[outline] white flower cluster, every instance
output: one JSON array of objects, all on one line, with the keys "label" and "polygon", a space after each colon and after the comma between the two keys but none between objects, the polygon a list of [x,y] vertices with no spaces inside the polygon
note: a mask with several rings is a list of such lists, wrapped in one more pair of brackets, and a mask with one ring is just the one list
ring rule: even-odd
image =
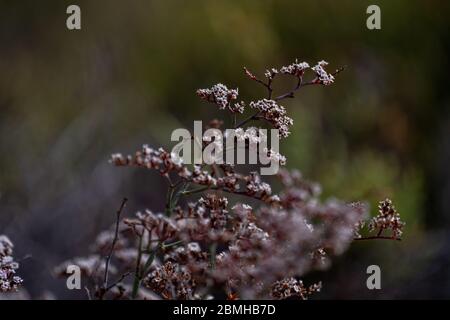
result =
[{"label": "white flower cluster", "polygon": [[266,70],[265,74],[264,74],[266,78],[270,79],[271,80],[275,77],[276,73],[277,75],[279,71],[277,69],[273,68],[269,69],[271,70]]},{"label": "white flower cluster", "polygon": [[254,102],[250,102],[250,107],[256,109],[260,111],[260,117],[273,125],[278,130],[281,137],[286,137],[290,134],[289,129],[292,124],[293,126],[293,119],[287,116],[286,109],[282,106],[278,105],[276,101],[272,100],[264,99]]},{"label": "white flower cluster", "polygon": [[260,176],[253,172],[247,177],[247,182],[246,189],[247,193],[252,194],[260,194],[263,196],[270,195],[272,192],[271,187],[268,183],[262,182]]},{"label": "white flower cluster", "polygon": [[17,290],[18,286],[24,281],[20,277],[15,275],[16,271],[19,267],[19,263],[15,262],[12,256],[13,250],[13,245],[9,238],[4,235],[0,235],[0,292],[7,292]]},{"label": "white flower cluster", "polygon": [[308,63],[306,62],[301,62],[300,64],[296,58],[295,62],[290,65],[286,66],[283,66],[280,70],[281,73],[284,74],[288,74],[296,76],[301,76],[304,74],[305,70],[309,68],[310,67]]},{"label": "white flower cluster", "polygon": [[322,286],[321,282],[312,285],[308,287],[305,286],[302,281],[291,277],[292,278],[287,278],[277,282],[273,285],[272,290],[272,296],[277,299],[287,299],[293,297],[297,297],[303,300],[307,300],[308,296],[316,292],[320,292]]},{"label": "white flower cluster", "polygon": [[143,229],[147,230],[158,237],[158,239],[164,241],[174,236],[178,229],[175,223],[170,219],[166,216],[160,213],[156,214],[149,210],[145,210],[145,212],[136,212],[136,218],[125,219],[124,223],[138,232],[138,233],[143,234]]},{"label": "white flower cluster", "polygon": [[402,229],[405,223],[401,221],[399,213],[396,210],[390,199],[386,199],[380,202],[378,207],[379,211],[378,215],[371,220],[369,224],[369,230],[372,231],[379,230],[380,235],[382,231],[390,229],[394,238],[400,238],[402,234]]},{"label": "white flower cluster", "polygon": [[220,109],[224,109],[228,108],[232,112],[237,112],[242,113],[244,109],[244,105],[242,102],[234,105],[235,106],[231,105],[231,101],[237,99],[238,95],[238,89],[229,89],[223,84],[220,83],[215,85],[209,89],[197,89],[197,95],[202,99],[211,102],[219,106]]},{"label": "white flower cluster", "polygon": [[267,155],[270,160],[270,161],[274,161],[279,163],[279,164],[283,166],[286,165],[287,159],[287,158],[278,152],[275,151],[271,149],[265,148],[264,147],[264,151]]},{"label": "white flower cluster", "polygon": [[317,82],[324,85],[329,85],[333,83],[334,81],[334,76],[325,71],[323,67],[329,64],[327,62],[323,60],[319,62],[318,61],[317,65],[311,68],[316,74],[317,76]]},{"label": "white flower cluster", "polygon": [[235,103],[232,107],[231,103],[228,107],[229,110],[234,113],[243,113],[246,105],[244,101],[240,101],[242,102]]},{"label": "white flower cluster", "polygon": [[250,144],[259,144],[263,142],[267,141],[267,135],[261,130],[255,127],[250,127],[245,130],[241,128],[234,129],[234,133],[238,141],[243,141],[248,140]]}]

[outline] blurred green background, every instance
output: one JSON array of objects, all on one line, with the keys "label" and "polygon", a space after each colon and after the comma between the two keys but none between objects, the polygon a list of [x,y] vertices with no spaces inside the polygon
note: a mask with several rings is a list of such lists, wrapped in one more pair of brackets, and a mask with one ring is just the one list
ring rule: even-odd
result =
[{"label": "blurred green background", "polygon": [[[330,63],[329,71],[346,64],[346,69],[331,87],[307,87],[285,105],[295,124],[290,137],[283,142],[281,150],[288,158],[288,168],[299,168],[305,176],[322,184],[325,197],[333,196],[347,200],[367,200],[375,211],[377,201],[390,196],[407,224],[403,242],[357,243],[326,272],[311,275],[311,280],[324,279],[322,298],[450,298],[450,128],[448,79],[450,44],[448,16],[450,1],[330,1],[105,1],[2,1],[0,5],[0,233],[6,233],[16,244],[16,256],[31,254],[32,258],[23,261],[21,271],[31,298],[40,298],[49,290],[59,297],[76,297],[77,293],[67,292],[64,281],[52,279],[51,268],[68,257],[85,254],[96,233],[113,222],[113,213],[123,195],[131,198],[128,213],[147,207],[157,211],[163,208],[165,184],[156,174],[139,170],[119,170],[106,163],[110,154],[116,152],[133,152],[143,143],[170,147],[170,132],[179,127],[192,128],[193,120],[228,119],[228,114],[198,100],[194,91],[221,82],[231,87],[239,87],[240,97],[248,101],[263,95],[263,90],[243,76],[243,65],[261,76],[266,68],[290,64],[296,57],[311,64],[323,59]],[[382,290],[372,292],[365,287],[366,267],[377,263],[382,269]],[[82,12],[82,31],[66,30],[66,9],[69,4],[79,4]],[[382,30],[366,29],[366,9],[372,3],[381,7]],[[290,88],[290,82],[283,82],[277,89]]]}]

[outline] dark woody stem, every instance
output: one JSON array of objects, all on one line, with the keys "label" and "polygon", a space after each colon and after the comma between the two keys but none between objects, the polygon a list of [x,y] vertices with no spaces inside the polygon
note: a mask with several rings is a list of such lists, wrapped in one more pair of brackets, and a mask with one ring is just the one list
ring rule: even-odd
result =
[{"label": "dark woody stem", "polygon": [[256,120],[260,113],[260,111],[257,112],[251,116],[245,119],[235,126],[234,129],[235,129],[239,128],[243,126],[249,122],[253,120]]},{"label": "dark woody stem", "polygon": [[[272,98],[273,90],[272,86],[273,78],[269,78],[268,82],[266,83],[255,76],[246,68],[244,68],[245,72],[246,72],[247,76],[249,76],[251,80],[258,82],[266,88],[268,92],[268,97],[269,101]],[[240,122],[239,124],[235,124],[234,129],[240,128],[249,122],[253,120],[257,120],[259,115],[260,115],[261,111],[257,111],[256,113]],[[275,74],[273,74],[273,77],[275,77]]]},{"label": "dark woody stem", "polygon": [[278,101],[287,98],[292,98],[294,97],[294,93],[298,90],[303,86],[308,85],[306,84],[302,84],[303,80],[302,76],[298,76],[297,79],[298,79],[297,84],[290,92],[284,94],[274,98],[275,101]]},{"label": "dark woody stem", "polygon": [[[281,95],[273,99],[273,100],[278,101],[288,98],[294,98],[295,96],[295,92],[299,90],[300,88],[311,85],[317,84],[320,82],[317,82],[317,78],[307,82],[303,82],[303,77],[301,76],[297,76],[298,80],[297,84],[291,91]],[[332,77],[336,75],[344,70],[345,70],[346,66],[344,66],[334,71],[336,72],[331,73]]]},{"label": "dark woody stem", "polygon": [[[116,220],[114,237],[112,242],[110,251],[107,257],[106,258],[105,265],[105,269],[103,283],[102,292],[106,293],[108,289],[108,279],[109,267],[110,263],[113,253],[115,245],[118,239],[119,228],[120,222],[120,217],[123,210],[128,200],[127,198],[124,198],[116,214]],[[104,296],[102,295],[99,297],[101,298]]]}]

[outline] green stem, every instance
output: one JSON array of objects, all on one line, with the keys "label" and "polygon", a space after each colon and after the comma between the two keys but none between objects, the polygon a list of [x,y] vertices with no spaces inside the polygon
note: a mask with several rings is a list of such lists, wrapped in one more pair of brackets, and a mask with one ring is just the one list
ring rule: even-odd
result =
[{"label": "green stem", "polygon": [[166,215],[170,216],[172,211],[172,204],[171,206],[174,190],[175,188],[171,185],[168,190],[166,200]]},{"label": "green stem", "polygon": [[158,245],[155,249],[151,251],[147,260],[144,266],[143,271],[141,274],[141,279],[145,277],[147,274],[151,266],[158,251],[161,245],[161,243],[158,243]]},{"label": "green stem", "polygon": [[176,241],[168,244],[164,244],[164,242],[161,246],[163,250],[164,249],[174,246],[178,245],[184,242],[183,240],[178,240],[180,241]]},{"label": "green stem", "polygon": [[217,246],[217,242],[216,244],[215,242],[211,244],[209,249],[210,253],[210,259],[211,269],[215,269],[215,262]]},{"label": "green stem", "polygon": [[138,254],[136,263],[135,274],[132,291],[132,299],[134,300],[137,296],[141,281],[140,270],[141,261],[142,257],[142,249],[143,235],[139,237]]},{"label": "green stem", "polygon": [[182,192],[182,195],[186,196],[189,195],[208,190],[211,187],[202,187],[200,188],[189,190]]}]

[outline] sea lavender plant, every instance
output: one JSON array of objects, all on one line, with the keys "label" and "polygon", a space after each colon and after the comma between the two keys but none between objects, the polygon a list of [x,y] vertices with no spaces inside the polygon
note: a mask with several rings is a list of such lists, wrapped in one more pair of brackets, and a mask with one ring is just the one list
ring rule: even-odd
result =
[{"label": "sea lavender plant", "polygon": [[16,275],[16,271],[19,267],[19,265],[14,259],[12,255],[14,246],[8,237],[4,235],[0,235],[0,292],[7,292],[16,291],[23,281],[20,277]]},{"label": "sea lavender plant", "polygon": [[[159,214],[147,209],[137,213],[134,218],[121,218],[127,200],[122,201],[114,227],[99,235],[88,258],[77,258],[60,266],[57,271],[64,274],[67,263],[78,264],[93,283],[87,294],[100,299],[203,299],[227,297],[231,299],[271,298],[278,299],[294,298],[305,299],[322,288],[321,283],[305,286],[301,279],[308,271],[326,268],[332,256],[342,254],[353,240],[385,239],[400,240],[403,224],[389,199],[381,201],[379,215],[369,222],[368,236],[361,236],[360,232],[368,215],[367,205],[363,203],[347,203],[333,198],[322,202],[319,198],[321,190],[320,186],[303,178],[299,171],[280,170],[277,177],[283,188],[275,195],[272,187],[255,172],[247,173],[239,172],[235,166],[227,164],[198,165],[188,166],[170,152],[145,146],[131,156],[112,154],[111,163],[120,167],[135,167],[154,170],[166,178],[168,185],[166,206]],[[246,130],[249,123],[259,121],[279,130],[279,138],[288,138],[293,121],[280,101],[293,97],[303,87],[313,85],[331,85],[342,68],[330,74],[324,68],[328,63],[321,61],[311,68],[308,63],[295,61],[292,65],[268,69],[262,80],[245,68],[245,76],[266,88],[267,96],[255,101],[237,102],[239,91],[218,83],[209,89],[198,89],[197,96],[234,115],[233,128],[237,129],[237,138],[250,142],[258,138]],[[273,82],[280,76],[294,77],[296,84],[290,91],[274,96]],[[238,195],[252,200],[252,205],[244,202],[231,203],[226,194]],[[287,159],[279,153],[266,149],[268,156],[277,158],[283,165]],[[212,120],[209,127],[222,130],[223,120]],[[246,112],[246,106],[253,110],[252,114],[238,122],[237,116]],[[305,77],[309,71],[314,75],[309,81]],[[391,235],[383,234],[388,229],[392,231]],[[115,281],[109,281],[109,276],[115,276]],[[209,141],[203,141],[204,148]]]}]

